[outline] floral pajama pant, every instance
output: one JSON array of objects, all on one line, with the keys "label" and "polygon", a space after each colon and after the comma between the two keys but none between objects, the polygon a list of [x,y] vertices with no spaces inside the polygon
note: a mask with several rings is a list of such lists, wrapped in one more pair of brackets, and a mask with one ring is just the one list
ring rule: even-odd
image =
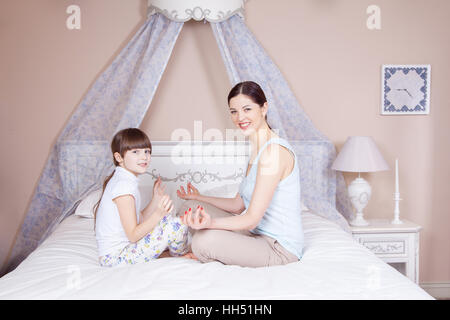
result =
[{"label": "floral pajama pant", "polygon": [[168,248],[171,256],[181,256],[187,253],[189,249],[188,242],[189,233],[186,225],[182,223],[179,217],[174,217],[170,214],[163,217],[157,226],[148,234],[136,243],[131,243],[124,248],[114,253],[99,257],[99,261],[101,266],[109,267],[147,262],[157,258]]}]

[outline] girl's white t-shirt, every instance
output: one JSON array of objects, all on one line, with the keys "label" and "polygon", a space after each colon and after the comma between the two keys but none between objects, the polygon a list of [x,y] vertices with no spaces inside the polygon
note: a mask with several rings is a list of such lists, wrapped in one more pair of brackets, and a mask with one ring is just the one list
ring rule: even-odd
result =
[{"label": "girl's white t-shirt", "polygon": [[112,200],[123,195],[132,195],[135,200],[136,213],[137,223],[139,223],[140,211],[140,205],[141,201],[138,186],[138,178],[131,172],[117,165],[114,174],[107,184],[99,205],[96,217],[95,231],[99,256],[103,256],[114,253],[122,249],[131,243],[127,237],[122,225],[117,206]]}]

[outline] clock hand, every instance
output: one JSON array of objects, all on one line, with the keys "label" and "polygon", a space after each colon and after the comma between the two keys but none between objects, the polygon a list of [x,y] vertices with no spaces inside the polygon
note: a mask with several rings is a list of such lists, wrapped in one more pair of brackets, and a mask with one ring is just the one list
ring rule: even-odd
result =
[{"label": "clock hand", "polygon": [[398,91],[406,91],[411,98],[412,98],[412,96],[407,89],[395,89]]},{"label": "clock hand", "polygon": [[408,94],[412,99],[412,96],[407,89],[403,89],[408,93]]}]

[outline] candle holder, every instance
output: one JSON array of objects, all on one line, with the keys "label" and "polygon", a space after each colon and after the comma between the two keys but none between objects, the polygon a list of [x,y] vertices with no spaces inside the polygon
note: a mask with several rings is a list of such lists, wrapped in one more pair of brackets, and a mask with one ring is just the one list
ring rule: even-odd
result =
[{"label": "candle holder", "polygon": [[398,163],[398,159],[396,159],[395,164],[395,185],[394,202],[395,206],[394,207],[394,220],[391,221],[391,224],[401,224],[404,223],[400,220],[399,215],[400,214],[399,203],[402,199],[400,198],[399,187],[399,176]]},{"label": "candle holder", "polygon": [[399,207],[399,203],[402,199],[400,197],[400,193],[396,193],[398,192],[394,193],[394,201],[395,205],[394,210],[394,220],[391,221],[391,224],[403,224],[399,217],[400,212]]}]

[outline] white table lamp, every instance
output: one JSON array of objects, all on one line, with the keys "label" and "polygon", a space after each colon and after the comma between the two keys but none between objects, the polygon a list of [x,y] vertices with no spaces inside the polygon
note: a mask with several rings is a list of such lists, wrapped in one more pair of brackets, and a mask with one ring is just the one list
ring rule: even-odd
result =
[{"label": "white table lamp", "polygon": [[357,136],[353,136],[348,138],[339,154],[335,160],[331,168],[338,171],[353,172],[358,172],[358,176],[348,187],[349,196],[353,205],[356,210],[356,218],[349,222],[353,226],[367,226],[369,223],[363,218],[363,210],[366,206],[371,196],[371,188],[368,182],[359,176],[361,172],[372,172],[389,170],[389,167],[379,151],[375,143],[371,137]]}]

